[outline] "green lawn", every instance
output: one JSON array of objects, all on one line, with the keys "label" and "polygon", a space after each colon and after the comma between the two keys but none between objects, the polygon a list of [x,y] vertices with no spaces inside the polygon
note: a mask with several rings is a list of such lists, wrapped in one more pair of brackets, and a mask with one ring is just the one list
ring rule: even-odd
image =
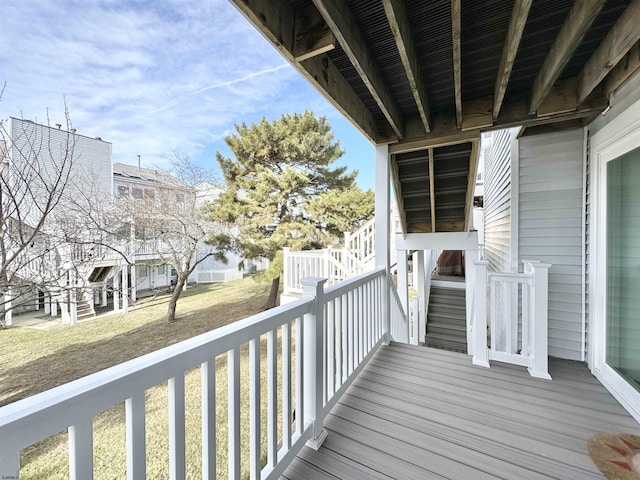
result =
[{"label": "green lawn", "polygon": [[[9,403],[210,330],[261,311],[269,292],[269,284],[258,284],[249,278],[224,284],[195,286],[186,291],[178,304],[178,322],[167,324],[163,321],[168,298],[164,297],[145,302],[128,314],[111,315],[72,327],[62,327],[46,331],[15,327],[0,331],[0,361],[3,366],[0,372],[0,405]],[[94,460],[96,479],[125,478],[125,446],[124,405],[120,404],[94,418]],[[147,477],[157,479],[168,478],[168,410],[166,385],[160,385],[147,391],[146,400],[147,422]],[[62,432],[22,452],[21,480],[68,478],[68,452],[66,432]],[[200,375],[197,369],[186,374],[187,450],[187,478],[200,478]],[[223,355],[217,361],[218,468],[220,476],[226,476],[226,361]],[[242,444],[248,445],[248,408],[242,408]],[[241,365],[243,387],[248,385],[248,358],[244,347]],[[248,405],[248,387],[242,388],[242,406]],[[263,399],[266,395],[266,382],[262,382]],[[248,459],[243,458],[244,472]],[[263,358],[267,349],[263,346]]]}]

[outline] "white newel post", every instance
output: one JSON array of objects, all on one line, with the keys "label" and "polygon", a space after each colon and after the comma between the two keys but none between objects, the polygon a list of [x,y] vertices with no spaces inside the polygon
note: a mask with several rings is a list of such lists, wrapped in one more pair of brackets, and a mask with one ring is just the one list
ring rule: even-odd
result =
[{"label": "white newel post", "polygon": [[[471,274],[467,274],[466,279],[466,289],[465,293],[467,328],[467,351],[469,355],[473,355],[474,343],[472,337],[472,327],[474,323],[474,317],[476,313],[475,298],[475,291],[476,287],[475,282],[475,275]],[[465,272],[473,272],[474,268],[475,262],[479,260],[478,249],[467,249],[465,252]],[[477,232],[471,232],[471,233],[475,239],[475,245],[477,245]]]},{"label": "white newel post", "polygon": [[13,480],[19,480],[20,466],[20,453],[18,452],[15,453],[11,452],[2,452],[0,455],[0,479]]},{"label": "white newel post", "polygon": [[382,314],[384,333],[384,343],[388,344],[391,340],[389,283],[390,279],[390,202],[389,198],[390,194],[389,175],[389,154],[388,145],[380,145],[375,147],[375,263],[376,267],[383,267],[386,269],[385,278],[385,287],[382,294],[382,303],[383,309]]},{"label": "white newel post", "polygon": [[475,309],[474,322],[472,326],[473,342],[473,352],[472,363],[480,366],[489,367],[487,343],[487,307],[486,303],[487,289],[487,272],[488,262],[484,261],[474,261],[475,269]]},{"label": "white newel post", "polygon": [[289,265],[290,259],[290,247],[283,247],[283,282],[284,284],[283,293],[287,295],[290,291],[290,286],[294,285],[292,272]]},{"label": "white newel post", "polygon": [[530,322],[532,322],[531,349],[530,366],[528,370],[531,376],[550,380],[551,377],[548,372],[548,271],[552,264],[536,262],[527,262],[524,267],[532,272],[532,282],[530,300]]},{"label": "white newel post", "polygon": [[408,260],[407,251],[403,250],[397,251],[397,290],[401,305],[401,306],[405,313],[408,313]]},{"label": "white newel post", "polygon": [[327,437],[327,433],[323,426],[322,410],[323,406],[323,347],[324,299],[324,285],[328,279],[322,278],[305,278],[300,281],[303,288],[303,296],[309,296],[315,298],[315,300],[310,313],[304,316],[303,361],[303,397],[304,423],[312,422],[312,437],[307,441],[307,445],[317,451]]}]

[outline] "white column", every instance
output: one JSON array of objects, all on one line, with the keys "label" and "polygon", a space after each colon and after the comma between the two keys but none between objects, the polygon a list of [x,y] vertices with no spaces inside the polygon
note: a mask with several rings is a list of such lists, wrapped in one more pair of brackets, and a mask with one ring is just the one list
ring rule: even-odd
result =
[{"label": "white column", "polygon": [[472,326],[473,344],[473,352],[472,363],[480,366],[489,367],[487,343],[487,307],[486,303],[487,289],[487,272],[488,262],[484,261],[475,261],[475,312],[474,321]]},{"label": "white column", "polygon": [[472,327],[476,310],[474,307],[475,291],[476,287],[475,282],[476,278],[474,273],[475,271],[475,262],[479,260],[477,245],[478,237],[477,231],[468,232],[471,237],[469,241],[476,249],[465,249],[465,275],[466,289],[465,293],[466,309],[467,343],[467,354],[473,355],[474,344],[472,338]]},{"label": "white column", "polygon": [[4,306],[5,312],[4,323],[7,327],[12,325],[12,290],[11,286],[8,286],[7,290],[4,295]]},{"label": "white column", "polygon": [[417,289],[419,295],[418,304],[418,309],[419,315],[417,316],[419,323],[417,330],[418,332],[417,342],[424,342],[426,335],[426,314],[427,310],[426,301],[426,288],[425,265],[425,252],[422,250],[418,250],[414,255],[413,268],[415,273],[414,278],[418,279],[414,283],[414,288]]},{"label": "white column", "polygon": [[[389,266],[390,260],[390,209],[389,160],[388,145],[380,145],[375,147],[375,261],[376,267],[386,267],[386,281],[390,282]],[[385,334],[385,343],[389,343],[391,329],[390,322],[389,293],[388,282],[387,287],[383,291],[383,296],[382,300],[383,308],[383,322]]]},{"label": "white column", "polygon": [[128,313],[128,275],[129,267],[130,266],[126,265],[122,270],[121,282],[122,302],[122,309],[124,313]]},{"label": "white column", "polygon": [[52,296],[50,298],[50,306],[51,316],[55,318],[58,314],[58,305],[56,297]]},{"label": "white column", "polygon": [[108,302],[108,298],[107,285],[106,280],[105,283],[103,285],[101,295],[101,306],[107,306]]},{"label": "white column", "polygon": [[51,313],[51,301],[52,303],[51,295],[49,294],[45,294],[44,303],[44,311],[46,315],[50,315]]},{"label": "white column", "polygon": [[527,262],[526,268],[532,272],[532,285],[529,305],[530,309],[529,321],[532,322],[532,336],[530,340],[532,357],[530,361],[530,366],[528,370],[531,376],[550,380],[551,377],[548,372],[548,271],[552,264],[536,262]]},{"label": "white column", "polygon": [[113,307],[114,311],[120,310],[121,278],[121,272],[117,272],[113,280]]},{"label": "white column", "polygon": [[73,325],[77,324],[77,300],[78,302],[77,293],[77,288],[76,272],[70,270],[69,275],[69,282],[70,286],[69,299],[69,324]]},{"label": "white column", "polygon": [[[131,267],[131,283],[130,287],[131,293],[131,299],[133,302],[137,302],[137,269],[134,263]],[[147,266],[147,272],[150,277],[152,273],[152,271],[156,268],[152,266]]]},{"label": "white column", "polygon": [[408,313],[408,258],[407,251],[402,250],[397,252],[397,289],[401,305],[405,313]]},{"label": "white column", "polygon": [[315,298],[311,313],[304,315],[303,362],[303,390],[303,407],[305,419],[300,419],[295,421],[313,422],[311,437],[306,444],[317,451],[327,437],[327,433],[323,426],[322,410],[323,406],[323,338],[324,309],[325,305],[324,296],[324,285],[327,279],[319,278],[305,278],[300,281],[303,288],[303,296],[310,296]]}]

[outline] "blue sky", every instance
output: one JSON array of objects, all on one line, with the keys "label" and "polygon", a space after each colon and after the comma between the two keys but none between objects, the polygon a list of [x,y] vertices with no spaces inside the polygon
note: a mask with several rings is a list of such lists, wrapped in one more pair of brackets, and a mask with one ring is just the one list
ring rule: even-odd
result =
[{"label": "blue sky", "polygon": [[362,188],[373,188],[374,148],[353,126],[300,76],[227,0],[150,0],[146,1],[108,0],[99,1],[3,0],[0,24],[0,85],[7,83],[0,104],[0,118],[15,116],[52,124],[63,123],[65,98],[74,126],[80,134],[100,137],[113,143],[113,161],[135,164],[140,153],[143,166],[163,166],[163,156],[177,150],[186,154],[202,166],[215,167],[215,151],[230,155],[223,138],[234,131],[234,124],[259,122],[263,117],[273,121],[285,113],[301,112],[307,109],[327,117],[346,154],[339,162],[359,171],[358,182]]}]

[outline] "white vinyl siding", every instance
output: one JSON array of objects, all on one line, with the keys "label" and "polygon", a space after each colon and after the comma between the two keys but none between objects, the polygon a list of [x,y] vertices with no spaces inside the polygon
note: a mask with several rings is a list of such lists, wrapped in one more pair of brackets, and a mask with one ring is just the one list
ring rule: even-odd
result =
[{"label": "white vinyl siding", "polygon": [[581,360],[583,347],[583,265],[583,130],[578,130],[526,137],[519,139],[519,219],[518,224],[519,246],[519,259],[532,259],[553,264],[549,273],[549,355],[574,360]]},{"label": "white vinyl siding", "polygon": [[[512,175],[513,151],[517,129],[507,129],[488,133],[482,137],[485,143],[484,158],[485,179],[484,190],[484,222],[485,258],[488,262],[490,271],[500,271],[509,272],[513,271],[513,246],[514,242],[512,224],[514,218],[512,197],[513,193]],[[492,312],[498,325],[504,324],[507,318],[514,314],[513,292],[503,284],[496,284],[495,289],[496,311]],[[496,340],[498,347],[504,348],[505,338],[499,336]]]}]

